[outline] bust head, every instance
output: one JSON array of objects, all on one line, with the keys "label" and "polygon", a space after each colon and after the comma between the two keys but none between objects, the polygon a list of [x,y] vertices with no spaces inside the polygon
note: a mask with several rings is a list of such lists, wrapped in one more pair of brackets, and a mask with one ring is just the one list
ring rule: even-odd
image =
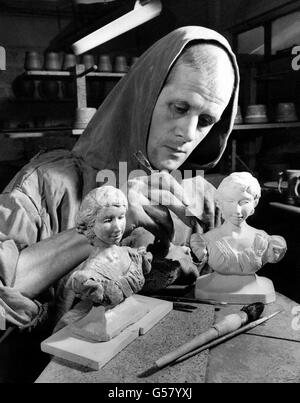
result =
[{"label": "bust head", "polygon": [[235,225],[239,225],[247,219],[251,215],[252,215],[261,195],[261,189],[257,179],[247,172],[235,172],[226,177],[220,184],[216,193],[216,201],[221,210],[224,219]]},{"label": "bust head", "polygon": [[95,244],[96,240],[99,240],[103,243],[109,245],[118,244],[121,240],[125,229],[126,223],[127,199],[122,191],[112,186],[103,186],[94,189],[87,194],[82,203],[77,216],[77,231],[85,235],[91,244]]}]

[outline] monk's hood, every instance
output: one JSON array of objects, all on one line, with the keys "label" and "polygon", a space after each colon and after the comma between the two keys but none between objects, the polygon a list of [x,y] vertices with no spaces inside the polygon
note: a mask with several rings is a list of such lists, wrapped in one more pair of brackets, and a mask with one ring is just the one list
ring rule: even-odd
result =
[{"label": "monk's hood", "polygon": [[127,162],[127,169],[128,175],[131,171],[142,168],[132,155],[140,149],[147,157],[147,139],[153,110],[170,69],[188,43],[195,40],[207,43],[217,44],[225,49],[231,59],[235,74],[235,84],[232,96],[219,122],[215,124],[206,137],[195,149],[181,168],[188,169],[207,169],[213,167],[220,159],[225,149],[228,137],[232,129],[237,107],[238,97],[239,75],[236,60],[226,39],[215,31],[206,28],[195,26],[180,28],[170,33],[158,41],[141,56],[124,78],[120,80],[101,105],[74,147],[73,152],[88,166],[93,170],[111,170],[119,174],[119,162]]}]

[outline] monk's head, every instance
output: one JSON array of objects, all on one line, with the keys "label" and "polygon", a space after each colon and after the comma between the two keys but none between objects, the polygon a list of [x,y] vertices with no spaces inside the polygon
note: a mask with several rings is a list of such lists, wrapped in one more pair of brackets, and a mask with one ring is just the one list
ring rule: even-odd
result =
[{"label": "monk's head", "polygon": [[191,153],[207,135],[215,123],[219,121],[232,96],[235,78],[234,70],[229,56],[225,49],[218,45],[205,43],[191,43],[183,52],[170,70],[164,86],[157,100],[152,116],[147,145],[147,155],[151,164],[155,169],[171,171],[181,166]]}]

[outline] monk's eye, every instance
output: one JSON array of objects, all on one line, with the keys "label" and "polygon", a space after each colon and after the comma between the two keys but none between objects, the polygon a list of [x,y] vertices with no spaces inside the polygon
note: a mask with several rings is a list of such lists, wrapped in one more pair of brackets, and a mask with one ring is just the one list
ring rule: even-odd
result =
[{"label": "monk's eye", "polygon": [[214,119],[211,116],[207,115],[200,115],[198,119],[198,127],[206,127],[210,126],[215,123]]},{"label": "monk's eye", "polygon": [[179,116],[183,115],[187,113],[189,109],[189,106],[185,104],[175,103],[170,105],[171,113],[172,111],[173,115],[179,115]]}]

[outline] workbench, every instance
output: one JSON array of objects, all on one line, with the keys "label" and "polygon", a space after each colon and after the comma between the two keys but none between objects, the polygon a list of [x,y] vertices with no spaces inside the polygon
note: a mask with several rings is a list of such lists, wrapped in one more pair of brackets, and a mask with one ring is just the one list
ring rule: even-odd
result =
[{"label": "workbench", "polygon": [[235,305],[220,305],[196,304],[197,308],[192,312],[172,311],[146,334],[136,339],[102,368],[98,371],[92,370],[59,358],[53,358],[37,379],[35,383],[173,383],[172,387],[179,383],[229,383],[233,382],[262,383],[283,383],[287,382],[300,383],[300,306],[288,298],[277,293],[275,302],[265,306],[264,316],[279,310],[283,312],[263,324],[231,339],[210,350],[204,351],[176,365],[167,367],[146,378],[139,378],[138,375],[152,366],[155,360],[207,329],[216,321],[220,320],[222,316],[240,310],[241,306]]}]

